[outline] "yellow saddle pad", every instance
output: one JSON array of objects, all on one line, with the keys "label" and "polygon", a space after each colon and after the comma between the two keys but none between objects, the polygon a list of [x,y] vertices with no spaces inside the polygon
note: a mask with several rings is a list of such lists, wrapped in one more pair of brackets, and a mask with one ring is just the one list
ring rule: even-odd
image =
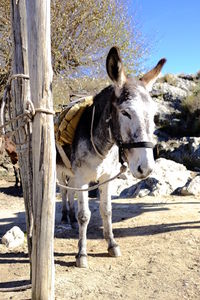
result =
[{"label": "yellow saddle pad", "polygon": [[62,146],[66,144],[72,144],[77,126],[78,126],[79,121],[84,111],[87,106],[91,106],[93,103],[93,96],[87,96],[83,101],[76,103],[62,111],[55,122],[54,129],[55,127],[55,135],[56,143],[57,143]]}]

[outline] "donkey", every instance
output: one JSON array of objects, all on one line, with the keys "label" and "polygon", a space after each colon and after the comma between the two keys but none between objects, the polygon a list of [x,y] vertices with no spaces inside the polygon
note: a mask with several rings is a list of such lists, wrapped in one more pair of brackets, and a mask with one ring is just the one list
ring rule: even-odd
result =
[{"label": "donkey", "polygon": [[[86,189],[89,183],[93,181],[101,183],[114,175],[119,168],[119,159],[121,163],[126,162],[133,176],[140,179],[147,177],[151,172],[154,167],[153,146],[154,119],[155,107],[148,91],[159,74],[167,59],[161,59],[155,67],[140,79],[129,77],[125,73],[119,50],[117,47],[112,47],[107,55],[106,65],[107,73],[114,84],[107,87],[94,97],[93,105],[86,108],[79,122],[70,151],[67,145],[62,148],[70,157],[74,176],[70,177],[59,154],[57,156],[57,173],[58,179],[64,183],[63,178],[68,177],[68,185],[74,187]],[[87,228],[91,214],[88,204],[88,195],[87,191],[82,191],[77,193],[78,197],[78,211],[77,215],[79,228],[78,254],[76,256],[76,265],[79,267],[87,267],[87,258],[86,241]],[[110,256],[116,257],[121,255],[119,247],[114,239],[112,229],[111,194],[108,183],[99,187],[100,193],[100,212],[103,223],[103,228],[104,237],[108,244],[108,252]],[[69,210],[70,221],[74,227],[76,219],[73,204],[73,192],[68,192]]]},{"label": "donkey", "polygon": [[5,150],[10,158],[11,162],[12,163],[15,177],[15,187],[20,187],[21,189],[21,180],[20,171],[18,163],[18,157],[16,149],[16,145],[15,144],[10,137],[5,136],[1,136],[0,139],[0,155],[3,154],[4,150]]}]

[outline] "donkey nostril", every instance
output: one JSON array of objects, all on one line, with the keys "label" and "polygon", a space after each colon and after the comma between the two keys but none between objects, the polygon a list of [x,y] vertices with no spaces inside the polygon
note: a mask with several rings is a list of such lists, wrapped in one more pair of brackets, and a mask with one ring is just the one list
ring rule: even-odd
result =
[{"label": "donkey nostril", "polygon": [[143,172],[141,168],[141,166],[138,167],[138,172],[142,174],[143,174]]}]

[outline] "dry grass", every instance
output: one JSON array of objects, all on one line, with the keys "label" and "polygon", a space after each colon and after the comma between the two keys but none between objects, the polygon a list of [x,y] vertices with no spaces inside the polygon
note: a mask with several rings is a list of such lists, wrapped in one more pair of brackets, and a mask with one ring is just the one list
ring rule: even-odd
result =
[{"label": "dry grass", "polygon": [[66,80],[66,79],[59,77],[58,77],[54,79],[53,86],[53,94],[54,108],[56,111],[61,109],[61,107],[69,103],[70,99],[72,99],[74,94],[75,95],[94,95],[104,88],[109,85],[109,81],[105,79],[99,79],[86,77],[75,79]]},{"label": "dry grass", "polygon": [[183,102],[183,106],[184,110],[190,113],[195,113],[196,111],[200,111],[200,82],[195,88],[193,91],[192,95],[188,96]]},{"label": "dry grass", "polygon": [[173,86],[176,86],[177,82],[177,79],[175,75],[168,73],[169,74],[165,74],[165,75],[158,78],[157,81],[157,82],[162,83],[167,83]]}]

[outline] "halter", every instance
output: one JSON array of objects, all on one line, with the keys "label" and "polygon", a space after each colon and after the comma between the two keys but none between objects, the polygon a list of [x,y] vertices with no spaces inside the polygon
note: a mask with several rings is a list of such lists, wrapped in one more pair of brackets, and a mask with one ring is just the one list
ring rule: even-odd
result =
[{"label": "halter", "polygon": [[[146,141],[136,142],[124,143],[119,135],[119,127],[115,129],[115,132],[113,129],[113,114],[112,116],[113,109],[115,109],[112,105],[111,107],[109,123],[109,126],[111,129],[112,134],[114,138],[115,142],[118,147],[119,158],[119,162],[123,165],[125,161],[124,162],[123,156],[124,158],[124,151],[125,149],[140,148],[154,148],[154,144],[151,142]],[[116,121],[114,118],[114,122]]]},{"label": "halter", "polygon": [[125,149],[140,148],[152,148],[152,149],[154,148],[154,144],[151,142],[136,142],[128,143],[124,143],[121,141],[117,141],[116,143],[119,149],[119,161],[123,166],[124,161],[123,157],[124,155],[124,151]]},{"label": "halter", "polygon": [[[154,144],[151,142],[144,142],[146,141],[138,142],[124,143],[119,139],[116,136],[115,140],[116,144],[118,147],[119,158],[119,162],[120,162],[122,166],[124,164],[124,160],[123,158],[125,149],[140,148],[154,148]],[[95,151],[100,158],[103,159],[104,157],[99,151],[95,145],[93,139],[93,126],[95,111],[95,105],[93,106],[92,117],[91,126],[90,130],[91,138],[91,142]],[[112,119],[111,113],[110,112],[110,116],[107,122],[108,122],[110,130],[109,132],[112,132],[112,131],[113,125],[111,121]],[[114,134],[112,133],[113,135],[114,137]]]}]

